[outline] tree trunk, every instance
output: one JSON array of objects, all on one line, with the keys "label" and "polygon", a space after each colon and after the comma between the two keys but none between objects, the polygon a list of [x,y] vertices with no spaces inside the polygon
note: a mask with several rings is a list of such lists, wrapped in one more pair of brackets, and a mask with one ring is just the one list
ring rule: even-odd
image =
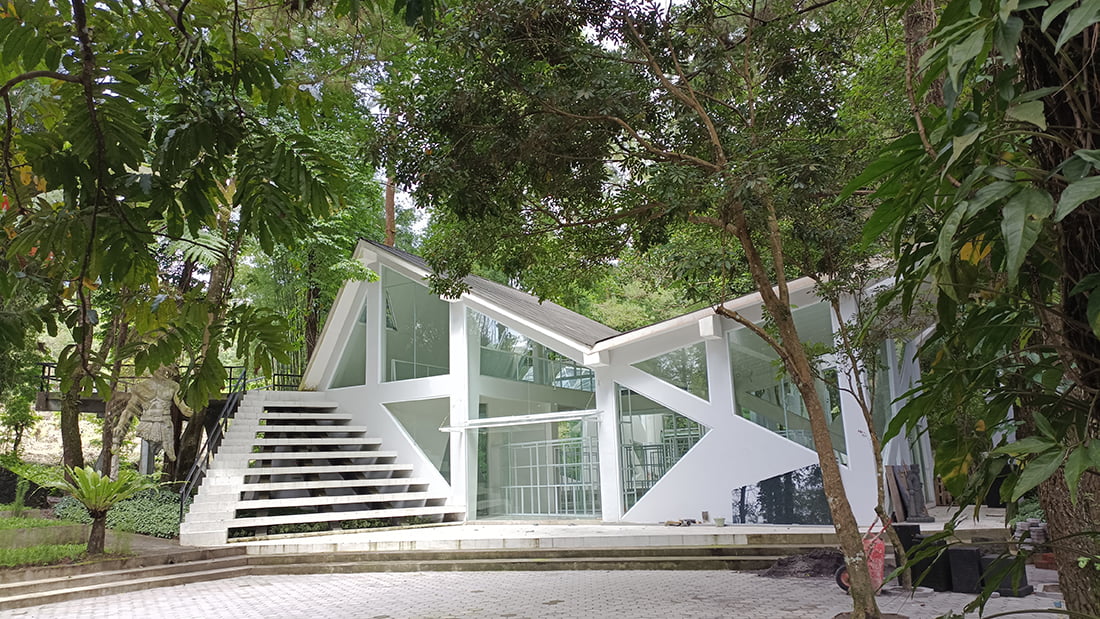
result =
[{"label": "tree trunk", "polygon": [[1078,490],[1078,501],[1076,505],[1071,504],[1063,473],[1060,469],[1039,487],[1039,496],[1048,526],[1059,577],[1059,584],[1068,610],[1092,617],[1100,617],[1100,571],[1094,563],[1081,568],[1078,563],[1079,557],[1092,557],[1094,561],[1100,561],[1100,541],[1096,536],[1096,526],[1100,519],[1100,475],[1092,473],[1083,474]]},{"label": "tree trunk", "polygon": [[93,514],[93,520],[90,529],[86,552],[90,555],[102,554],[105,550],[105,534],[106,514],[105,512],[100,515]]},{"label": "tree trunk", "polygon": [[797,332],[789,307],[767,307],[780,333],[781,342],[787,354],[784,364],[795,383],[806,406],[821,470],[824,488],[833,522],[849,573],[853,606],[852,619],[870,619],[880,617],[859,527],[847,497],[828,426],[828,417],[815,388],[814,373]]},{"label": "tree trunk", "polygon": [[62,396],[60,416],[60,424],[63,452],[62,464],[66,467],[72,468],[84,466],[84,461],[79,424],[80,419],[81,393],[79,381],[75,381]]},{"label": "tree trunk", "polygon": [[[1039,28],[1043,7],[1024,17],[1027,24],[1020,38],[1020,71],[1027,89],[1055,88],[1042,100],[1050,138],[1031,140],[1031,155],[1042,169],[1055,170],[1076,151],[1100,148],[1100,115],[1096,115],[1096,94],[1100,88],[1100,65],[1096,60],[1095,43],[1100,34],[1100,25],[1089,26],[1082,35],[1071,38],[1056,56],[1052,46],[1065,22],[1057,19],[1044,34]],[[1041,313],[1047,331],[1062,351],[1079,396],[1091,407],[1091,415],[1080,439],[1100,437],[1100,360],[1100,341],[1090,326],[1087,314],[1088,296],[1070,293],[1083,279],[1100,271],[1100,199],[1085,202],[1058,224],[1059,254],[1062,264],[1059,299],[1061,312]],[[1072,504],[1061,470],[1039,486],[1040,501],[1047,518],[1051,539],[1060,540],[1054,547],[1060,585],[1069,611],[1100,617],[1100,571],[1091,565],[1081,568],[1077,564],[1078,557],[1100,557],[1100,538],[1077,533],[1095,530],[1100,517],[1100,480],[1095,472],[1087,472],[1081,477],[1077,505]]]},{"label": "tree trunk", "polygon": [[[313,351],[319,338],[320,328],[320,313],[322,309],[320,305],[321,290],[316,278],[317,267],[314,254],[311,249],[307,258],[307,276],[308,286],[306,296],[306,311],[304,337],[306,359],[312,358]],[[301,372],[300,367],[294,370]]]},{"label": "tree trunk", "polygon": [[395,201],[395,191],[393,177],[388,177],[386,182],[385,191],[385,236],[384,245],[391,247],[395,246],[396,230]]},{"label": "tree trunk", "polygon": [[210,414],[210,407],[204,407],[194,411],[181,435],[175,466],[175,481],[181,481],[190,471],[201,448],[207,419]]}]

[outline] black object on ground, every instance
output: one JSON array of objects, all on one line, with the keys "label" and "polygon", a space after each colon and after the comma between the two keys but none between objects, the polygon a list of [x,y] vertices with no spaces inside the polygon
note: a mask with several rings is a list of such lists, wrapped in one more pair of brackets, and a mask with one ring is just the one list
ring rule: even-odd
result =
[{"label": "black object on ground", "polygon": [[[945,551],[946,545],[944,541],[939,540],[932,547],[942,552],[935,556],[916,561],[911,570],[915,585],[927,587],[939,592],[951,591],[951,567]],[[922,535],[915,538],[918,544],[926,538]]]},{"label": "black object on ground", "polygon": [[963,593],[980,593],[982,588],[981,577],[982,572],[981,565],[981,552],[979,548],[968,546],[955,546],[948,549],[947,557],[950,564],[951,582],[951,589],[956,592]]},{"label": "black object on ground", "polygon": [[1013,570],[1008,569],[1014,561],[1011,557],[992,555],[984,555],[980,558],[983,583],[987,585],[988,579],[1001,575],[1000,582],[996,590],[1001,596],[1010,597],[1024,597],[1034,592],[1034,587],[1028,584],[1027,574],[1025,569]]}]

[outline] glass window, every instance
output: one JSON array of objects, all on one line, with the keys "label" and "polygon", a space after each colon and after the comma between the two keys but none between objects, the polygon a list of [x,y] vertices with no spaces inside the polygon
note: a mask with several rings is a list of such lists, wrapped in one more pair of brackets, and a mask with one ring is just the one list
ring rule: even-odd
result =
[{"label": "glass window", "polygon": [[330,388],[335,388],[364,385],[366,376],[366,350],[367,346],[366,337],[366,304],[364,303],[360,309],[355,323],[352,328],[330,383]]},{"label": "glass window", "polygon": [[429,292],[427,288],[389,269],[382,268],[382,287],[384,299],[384,315],[383,336],[385,365],[384,370],[385,381],[395,381],[449,374],[449,304]]},{"label": "glass window", "polygon": [[595,378],[592,370],[480,313],[471,310],[468,315],[471,335],[477,338],[480,369],[478,418],[488,418],[576,410],[588,410],[595,407]]},{"label": "glass window", "polygon": [[819,465],[812,465],[736,489],[731,492],[732,502],[732,523],[753,524],[788,524],[827,525],[832,523]]},{"label": "glass window", "polygon": [[682,348],[632,365],[632,366],[705,400],[709,398],[707,376],[706,348],[702,341],[694,345]]},{"label": "glass window", "polygon": [[449,418],[449,398],[439,398],[428,400],[389,403],[384,405],[410,435],[416,444],[446,480],[450,483],[450,435],[440,430],[441,426],[447,425]]},{"label": "glass window", "polygon": [[[797,387],[786,375],[777,354],[757,336],[747,329],[742,328],[729,332],[729,345],[737,414],[791,440],[810,448],[814,446],[808,413]],[[816,383],[818,396],[830,418],[829,427],[834,449],[842,463],[847,461],[840,402],[840,389],[837,369],[822,363]],[[823,345],[831,349],[833,342],[829,305],[820,303],[794,311],[795,322],[804,343],[808,345]]]},{"label": "glass window", "polygon": [[481,518],[544,517],[595,518],[601,515],[599,496],[599,468],[596,423],[588,419],[482,429],[478,430],[477,516]]},{"label": "glass window", "polygon": [[680,459],[703,437],[708,428],[631,390],[618,386],[618,403],[621,468],[623,490],[624,510],[628,510]]}]

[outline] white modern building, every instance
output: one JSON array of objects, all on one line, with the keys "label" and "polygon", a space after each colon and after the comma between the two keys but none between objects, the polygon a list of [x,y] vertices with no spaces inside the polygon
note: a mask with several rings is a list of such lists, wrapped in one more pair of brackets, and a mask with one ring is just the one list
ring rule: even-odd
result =
[{"label": "white modern building", "polygon": [[[623,334],[559,306],[476,276],[466,279],[470,290],[456,299],[442,299],[427,290],[427,264],[408,253],[363,240],[354,257],[379,275],[375,281],[347,282],[339,293],[303,381],[303,393],[291,396],[264,395],[273,405],[252,404],[277,418],[287,396],[320,407],[357,433],[322,439],[324,445],[344,442],[323,464],[402,463],[386,475],[411,482],[390,496],[376,488],[347,489],[356,473],[347,468],[311,477],[302,475],[303,463],[277,457],[320,447],[291,446],[293,435],[264,432],[277,426],[250,427],[244,439],[230,431],[226,440],[256,452],[271,452],[275,468],[260,477],[254,460],[231,481],[218,475],[218,455],[184,527],[184,536],[205,530],[194,512],[236,509],[246,535],[261,527],[291,522],[286,510],[319,495],[335,497],[311,522],[367,518],[373,509],[380,517],[418,515],[439,520],[591,519],[595,521],[651,523],[684,518],[723,517],[728,523],[823,524],[830,522],[805,409],[794,385],[785,379],[775,353],[750,331],[707,308]],[[877,470],[863,414],[826,358],[822,363],[818,394],[835,416],[830,429],[849,497],[860,522],[873,520]],[[887,342],[882,356],[890,365],[879,368],[874,420],[879,432],[919,374],[910,346]],[[806,278],[790,284],[798,331],[809,342],[832,344],[836,323],[830,307],[815,296],[813,283]],[[928,445],[901,437],[886,447],[886,464],[920,464],[925,489],[931,487]],[[761,319],[758,294],[726,303],[751,320]],[[364,449],[384,449],[386,460],[335,460],[333,454],[362,454]],[[239,503],[232,506],[210,501],[221,482]],[[380,495],[394,500],[368,505],[363,497]]]}]

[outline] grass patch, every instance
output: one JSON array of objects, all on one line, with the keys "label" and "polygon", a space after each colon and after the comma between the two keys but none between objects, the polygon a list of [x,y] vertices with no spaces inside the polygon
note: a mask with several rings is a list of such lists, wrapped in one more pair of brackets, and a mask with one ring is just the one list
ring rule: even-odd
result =
[{"label": "grass patch", "polygon": [[83,557],[86,549],[86,544],[47,544],[22,548],[0,548],[0,567],[9,567],[43,565],[48,565],[65,562],[73,562]]},{"label": "grass patch", "polygon": [[0,530],[35,528],[49,527],[54,526],[67,526],[73,524],[71,523],[52,519],[40,518],[18,517],[6,517],[0,519]]}]

